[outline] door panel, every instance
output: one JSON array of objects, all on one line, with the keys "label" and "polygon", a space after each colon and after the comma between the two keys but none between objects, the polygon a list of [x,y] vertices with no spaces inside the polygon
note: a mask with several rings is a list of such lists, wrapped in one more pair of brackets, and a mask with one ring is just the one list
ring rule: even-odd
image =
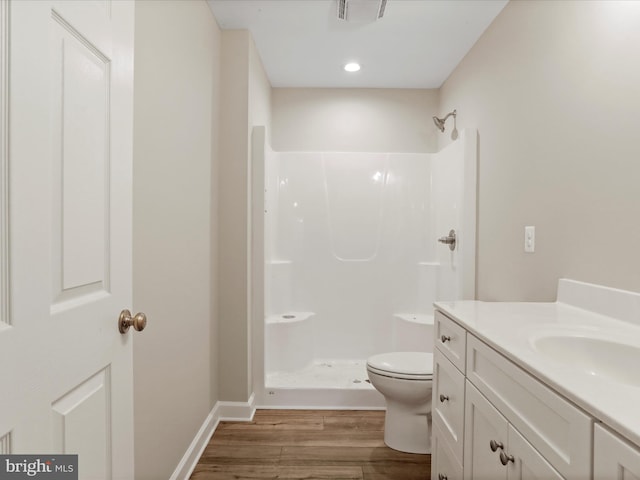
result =
[{"label": "door panel", "polygon": [[509,428],[509,438],[508,453],[514,456],[514,461],[509,464],[508,477],[509,480],[562,480],[563,478],[525,438],[510,425]]},{"label": "door panel", "polygon": [[106,280],[109,263],[108,247],[109,221],[108,174],[110,170],[110,129],[109,120],[110,62],[102,53],[56,12],[52,17],[51,39],[52,151],[53,169],[52,173],[53,241],[52,264],[54,302],[76,299],[98,291],[107,293],[108,284]]},{"label": "door panel", "polygon": [[89,301],[97,293],[108,294],[109,242],[109,200],[108,196],[110,161],[109,145],[110,141],[109,115],[110,69],[109,60],[92,44],[56,13],[52,17],[51,52],[52,70],[51,80],[52,110],[51,114],[52,140],[52,201],[53,213],[52,238],[53,307],[56,312],[66,300]]},{"label": "door panel", "polygon": [[[9,386],[0,395],[0,449],[14,453],[52,454],[59,453],[79,454],[80,478],[133,479],[132,333],[121,335],[116,324],[121,309],[131,307],[131,208],[133,56],[133,1],[90,1],[19,0],[0,3],[0,13],[2,48],[9,41],[9,69],[0,71],[0,86],[10,102],[0,104],[3,117],[10,111],[0,158],[10,173],[9,181],[0,175],[0,208],[8,191],[8,219],[8,267],[10,290],[0,274],[3,303],[0,330],[0,384]],[[6,231],[0,216],[0,239]]]},{"label": "door panel", "polygon": [[594,478],[605,480],[636,480],[640,479],[640,450],[635,446],[608,430],[600,424],[596,424],[594,428]]},{"label": "door panel", "polygon": [[465,419],[464,479],[469,480],[492,480],[507,479],[507,469],[501,464],[499,456],[501,449],[494,451],[489,447],[492,440],[501,444],[503,448],[507,448],[508,430],[508,422],[468,380],[466,386]]},{"label": "door panel", "polygon": [[112,461],[110,447],[112,437],[110,424],[111,410],[109,405],[111,396],[110,379],[110,368],[105,369],[73,388],[66,394],[52,404],[54,450],[60,452],[75,453],[79,455],[78,462],[79,470],[85,478],[110,478],[110,468]]}]

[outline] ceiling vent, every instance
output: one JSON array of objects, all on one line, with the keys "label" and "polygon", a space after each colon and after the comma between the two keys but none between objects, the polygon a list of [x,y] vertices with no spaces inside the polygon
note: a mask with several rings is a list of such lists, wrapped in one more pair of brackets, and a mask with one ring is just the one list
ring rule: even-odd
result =
[{"label": "ceiling vent", "polygon": [[373,22],[383,17],[387,1],[388,0],[338,0],[338,18],[344,20],[352,22]]}]

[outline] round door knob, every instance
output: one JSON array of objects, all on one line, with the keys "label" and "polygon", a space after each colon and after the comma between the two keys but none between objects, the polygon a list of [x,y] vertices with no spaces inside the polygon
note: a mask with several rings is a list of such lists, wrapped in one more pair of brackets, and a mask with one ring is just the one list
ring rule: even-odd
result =
[{"label": "round door knob", "polygon": [[132,317],[130,310],[125,309],[120,314],[118,322],[119,332],[123,334],[127,333],[130,327],[133,326],[136,331],[141,331],[145,328],[147,323],[147,319],[145,314],[141,312]]},{"label": "round door knob", "polygon": [[447,341],[451,341],[451,337],[450,336],[442,335],[440,339],[442,343],[446,343]]},{"label": "round door knob", "polygon": [[449,397],[443,394],[440,394],[439,398],[441,403],[445,403],[444,402],[449,400]]},{"label": "round door knob", "polygon": [[438,480],[448,480],[448,479],[447,475],[440,473],[438,476]]}]

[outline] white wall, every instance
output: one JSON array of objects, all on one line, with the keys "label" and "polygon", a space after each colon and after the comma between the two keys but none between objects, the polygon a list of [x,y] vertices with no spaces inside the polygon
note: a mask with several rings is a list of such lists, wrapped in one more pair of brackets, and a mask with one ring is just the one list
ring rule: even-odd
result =
[{"label": "white wall", "polygon": [[[566,277],[640,292],[640,255],[633,249],[640,244],[640,143],[637,136],[640,123],[640,62],[636,61],[640,42],[640,2],[614,1],[568,2],[513,1],[509,3],[441,88],[441,112],[458,109],[458,128],[477,127],[479,134],[479,192],[478,297],[483,300],[554,301],[558,277]],[[536,225],[536,254],[523,253],[524,225]]]},{"label": "white wall", "polygon": [[220,50],[220,31],[205,1],[152,1],[136,2],[135,45],[135,73],[133,277],[135,311],[145,311],[149,319],[148,327],[134,338],[135,410],[135,476],[138,480],[169,478],[217,399],[217,357],[217,346],[209,340],[216,330],[215,301],[215,277],[211,271],[211,249],[215,247],[216,211],[211,209],[212,196],[215,192],[215,180],[211,174],[217,170],[216,140]]},{"label": "white wall", "polygon": [[252,393],[253,381],[251,373],[252,356],[251,347],[251,315],[259,315],[263,304],[253,298],[254,293],[260,296],[261,281],[256,290],[251,278],[263,278],[260,272],[253,273],[254,265],[261,260],[253,257],[262,243],[263,231],[252,231],[252,210],[254,203],[260,209],[260,199],[255,199],[251,196],[253,168],[250,161],[251,128],[255,123],[266,126],[268,132],[271,116],[270,96],[271,88],[248,31],[229,30],[223,32],[222,39],[221,114],[220,141],[221,150],[219,202],[219,289],[219,374],[221,399],[231,401],[246,402]]},{"label": "white wall", "polygon": [[247,59],[250,37],[248,31],[222,31],[221,115],[220,134],[220,167],[219,174],[221,179],[218,198],[220,227],[219,232],[219,285],[219,374],[221,398],[232,401],[246,401],[248,397],[248,315],[248,266],[247,249],[249,232],[247,215],[248,209],[248,158],[249,152],[247,140],[248,112],[248,86],[249,76]]},{"label": "white wall", "polygon": [[275,151],[337,151],[406,152],[420,153],[437,151],[438,132],[433,123],[432,116],[438,114],[438,90],[386,89],[349,89],[275,88],[272,95],[273,110],[272,147]]}]

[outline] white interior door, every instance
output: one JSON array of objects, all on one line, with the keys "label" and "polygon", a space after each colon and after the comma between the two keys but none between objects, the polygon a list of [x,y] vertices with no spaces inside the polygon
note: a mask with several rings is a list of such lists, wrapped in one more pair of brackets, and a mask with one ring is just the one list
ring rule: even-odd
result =
[{"label": "white interior door", "polygon": [[3,301],[0,320],[0,453],[37,454],[67,453],[79,455],[79,479],[133,479],[132,334],[120,335],[116,323],[121,310],[131,305],[131,209],[133,53],[133,2],[120,0],[70,1],[36,0],[1,1],[2,35],[2,148],[2,183],[0,235],[4,252],[0,289]]}]

